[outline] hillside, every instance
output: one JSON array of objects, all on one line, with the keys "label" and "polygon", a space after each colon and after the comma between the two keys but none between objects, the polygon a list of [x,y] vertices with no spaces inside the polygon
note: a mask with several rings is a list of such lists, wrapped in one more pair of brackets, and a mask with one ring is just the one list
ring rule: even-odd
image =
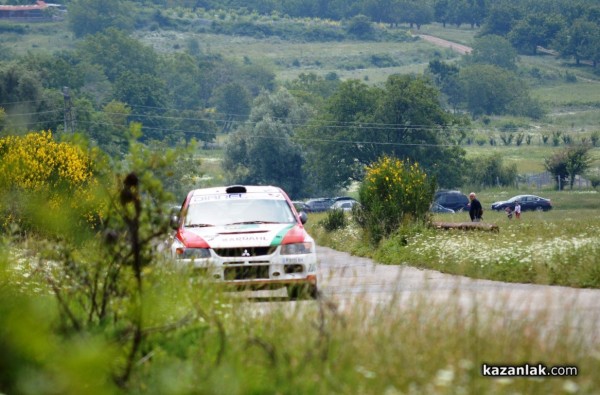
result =
[{"label": "hillside", "polygon": [[[132,119],[143,121],[158,115],[166,120],[144,126],[151,136],[164,139],[167,134],[199,138],[211,143],[216,135],[221,148],[230,137],[223,133],[238,124],[220,120],[250,109],[234,109],[226,103],[215,107],[218,94],[230,84],[240,84],[250,95],[246,100],[252,100],[262,90],[293,84],[300,76],[310,74],[335,81],[358,80],[370,86],[382,86],[392,74],[424,75],[432,60],[465,68],[466,57],[452,49],[418,38],[414,34],[426,34],[469,47],[476,45],[481,28],[427,23],[417,30],[409,24],[372,24],[368,35],[349,34],[349,22],[315,18],[297,18],[222,10],[216,14],[202,9],[194,12],[169,9],[156,15],[150,12],[140,17],[149,21],[132,31],[130,37],[145,47],[149,59],[152,51],[166,61],[165,65],[151,66],[155,75],[166,88],[162,98],[141,98],[142,87],[131,87],[129,92],[121,92],[118,100],[126,99],[132,110]],[[515,164],[520,174],[544,171],[543,160],[556,149],[572,143],[591,141],[600,123],[600,79],[592,66],[549,55],[521,55],[517,57],[515,75],[545,111],[545,115],[536,119],[515,115],[479,114],[471,117],[470,126],[462,128],[461,144],[470,158],[497,153],[502,155],[509,164]],[[89,37],[75,37],[66,20],[61,22],[21,25],[1,23],[4,31],[1,42],[4,60],[34,55],[55,57],[93,44]],[[97,106],[104,105],[110,96],[115,77],[108,76],[108,81],[102,82],[103,77],[83,74],[84,85],[72,87],[74,97],[92,94]],[[218,165],[224,151],[200,151],[199,156],[210,160],[207,164],[208,180],[224,180],[225,176]],[[179,57],[174,66],[172,58],[190,55],[198,61],[198,70],[191,71]],[[172,117],[187,110],[189,120],[211,119],[200,126]],[[600,168],[600,154],[596,147],[591,151],[592,168]],[[446,101],[448,111],[465,115],[467,108],[453,109]],[[89,133],[95,140],[105,131],[100,130]],[[73,83],[63,78],[56,88]],[[113,154],[123,150],[110,142]],[[55,126],[48,125],[51,130],[62,126],[58,119]],[[109,75],[111,64],[102,65]],[[552,137],[559,134],[558,143],[552,143]],[[89,86],[85,79],[98,79]],[[523,144],[514,141],[520,134]],[[178,68],[191,75],[184,77]],[[122,145],[117,135],[112,140]],[[184,81],[197,81],[197,86]],[[510,136],[509,144],[503,141]],[[193,98],[184,95],[199,95]]]}]

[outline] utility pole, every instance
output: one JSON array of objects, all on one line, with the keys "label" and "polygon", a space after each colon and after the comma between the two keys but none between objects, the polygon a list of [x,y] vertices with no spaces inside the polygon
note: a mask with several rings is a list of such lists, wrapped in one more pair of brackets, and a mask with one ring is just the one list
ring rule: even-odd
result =
[{"label": "utility pole", "polygon": [[64,132],[71,131],[69,132],[74,133],[75,125],[73,110],[73,105],[71,99],[70,93],[69,92],[69,88],[65,86],[62,90],[63,95],[64,99]]}]

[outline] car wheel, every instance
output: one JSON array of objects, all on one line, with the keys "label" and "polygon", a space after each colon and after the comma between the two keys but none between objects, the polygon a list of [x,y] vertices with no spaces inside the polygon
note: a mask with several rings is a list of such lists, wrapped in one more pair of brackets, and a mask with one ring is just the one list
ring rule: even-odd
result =
[{"label": "car wheel", "polygon": [[544,211],[543,207],[539,206],[535,208],[535,211],[541,212]]},{"label": "car wheel", "polygon": [[306,285],[298,285],[288,286],[287,289],[290,300],[314,299],[318,299],[320,294],[316,285],[312,284]]}]

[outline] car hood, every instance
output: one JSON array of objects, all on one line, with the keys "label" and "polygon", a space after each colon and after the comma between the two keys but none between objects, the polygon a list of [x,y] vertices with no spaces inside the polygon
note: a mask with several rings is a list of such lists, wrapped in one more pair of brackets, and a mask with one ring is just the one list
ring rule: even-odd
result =
[{"label": "car hood", "polygon": [[248,224],[221,226],[198,228],[180,228],[177,233],[177,237],[186,247],[207,248],[261,247],[275,246],[292,243],[302,242],[309,237],[302,226],[295,224],[284,223],[286,224]]},{"label": "car hood", "polygon": [[493,203],[492,202],[492,206],[495,206],[505,204],[510,202],[506,201],[498,201]]}]

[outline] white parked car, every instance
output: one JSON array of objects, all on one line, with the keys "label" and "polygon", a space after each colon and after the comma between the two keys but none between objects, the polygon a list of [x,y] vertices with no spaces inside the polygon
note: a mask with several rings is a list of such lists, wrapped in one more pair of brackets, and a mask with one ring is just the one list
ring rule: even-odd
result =
[{"label": "white parked car", "polygon": [[335,209],[340,210],[340,209],[347,212],[352,211],[352,209],[355,205],[359,204],[358,201],[354,200],[340,200],[332,204],[331,209]]},{"label": "white parked car", "polygon": [[309,297],[316,298],[318,294],[317,279],[317,259],[315,242],[303,227],[307,217],[305,213],[298,214],[286,193],[281,188],[270,186],[230,186],[192,190],[188,194],[178,217],[174,218],[174,227],[177,231],[171,243],[171,255],[179,265],[189,265],[207,272],[211,279],[244,289],[270,289],[287,287],[289,298]]}]

